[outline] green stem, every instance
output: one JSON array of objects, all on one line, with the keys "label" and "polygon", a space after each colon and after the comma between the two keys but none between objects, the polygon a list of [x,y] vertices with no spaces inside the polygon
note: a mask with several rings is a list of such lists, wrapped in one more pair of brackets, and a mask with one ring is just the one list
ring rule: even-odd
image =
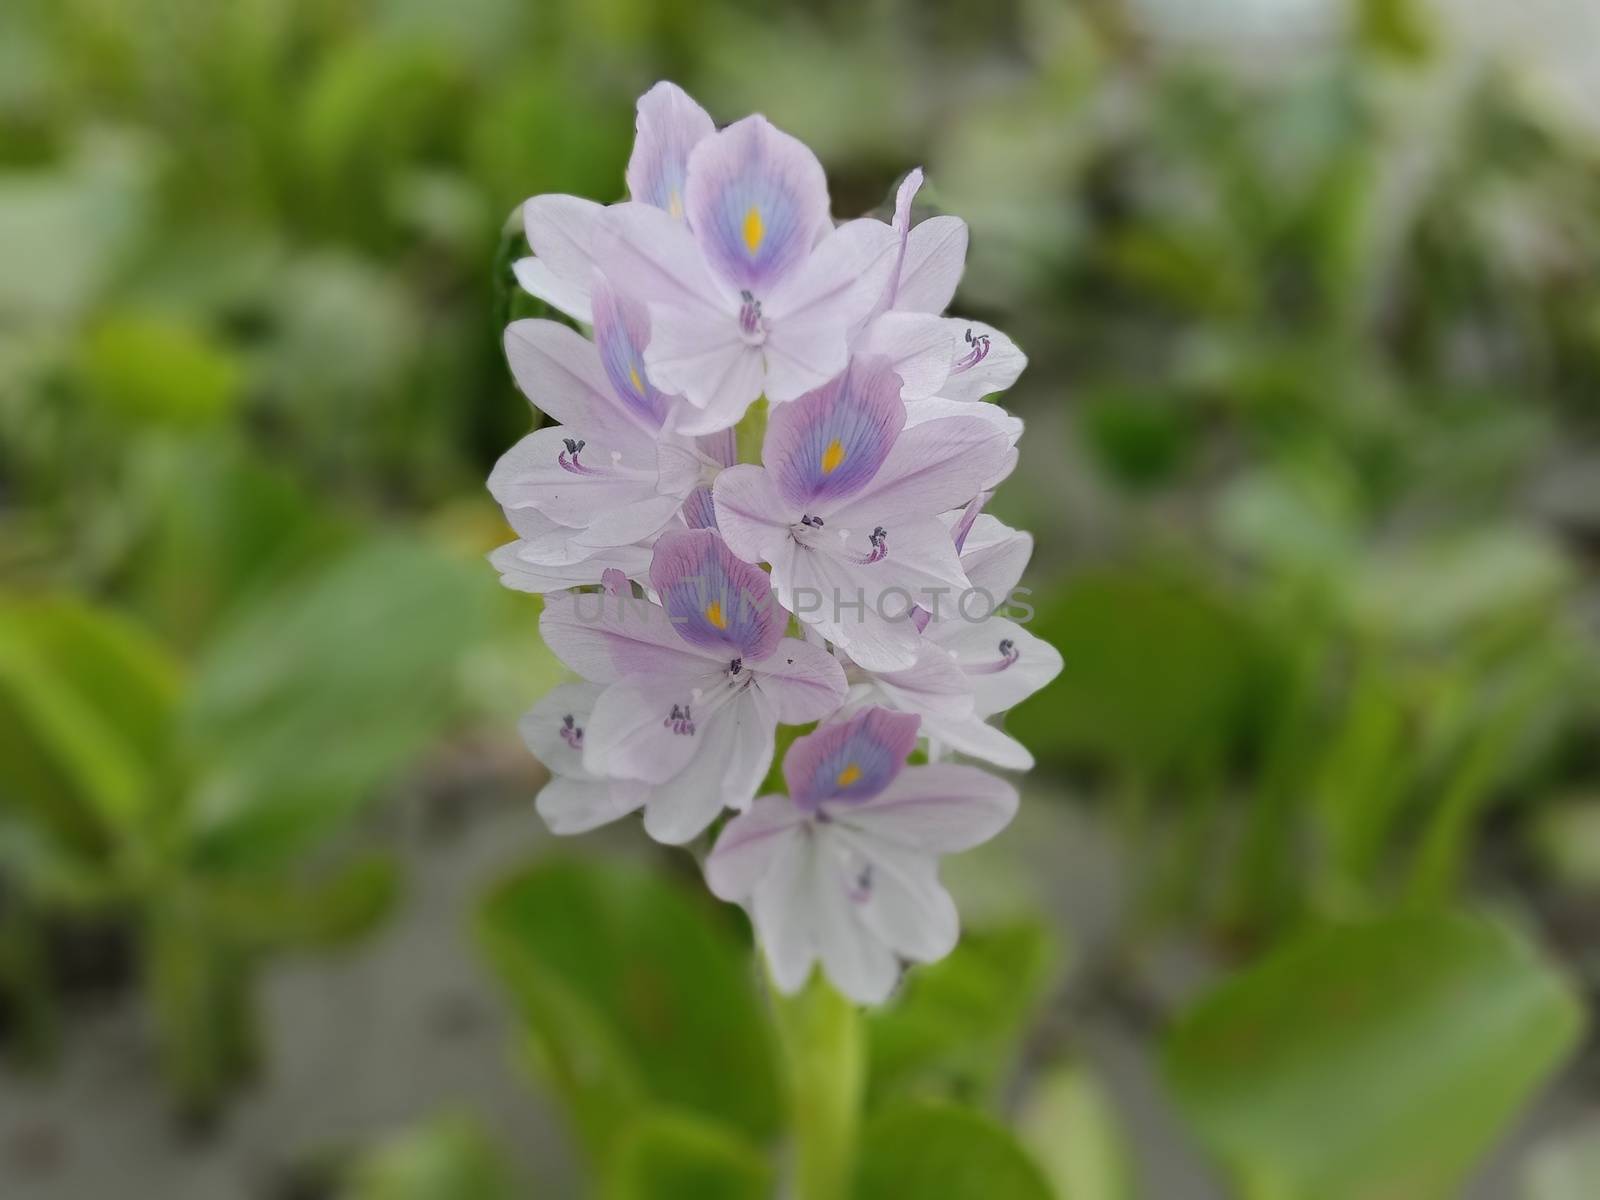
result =
[{"label": "green stem", "polygon": [[861,1015],[850,1001],[838,994],[818,971],[801,993],[789,998],[772,989],[775,1014],[787,1075],[794,1154],[792,1200],[837,1200],[850,1194],[864,1080],[864,1043]]}]

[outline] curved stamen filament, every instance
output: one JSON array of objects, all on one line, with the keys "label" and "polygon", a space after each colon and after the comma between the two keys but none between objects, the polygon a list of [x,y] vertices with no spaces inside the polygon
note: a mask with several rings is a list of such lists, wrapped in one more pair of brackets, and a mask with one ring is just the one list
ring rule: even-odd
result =
[{"label": "curved stamen filament", "polygon": [[990,351],[991,341],[989,335],[983,334],[975,335],[969,327],[965,332],[964,339],[969,348],[966,354],[952,365],[951,374],[967,371],[981,363]]},{"label": "curved stamen filament", "polygon": [[968,675],[982,674],[995,674],[1005,671],[1020,659],[1020,651],[1010,638],[1001,640],[998,647],[1000,658],[996,661],[964,668]]},{"label": "curved stamen filament", "polygon": [[887,537],[887,532],[882,526],[878,526],[868,536],[872,548],[869,555],[850,554],[846,556],[850,561],[858,565],[870,565],[880,561],[888,556]]},{"label": "curved stamen filament", "polygon": [[600,476],[606,472],[589,467],[580,461],[579,455],[586,445],[585,440],[568,438],[563,440],[565,449],[558,454],[558,465],[570,473],[587,476]]}]

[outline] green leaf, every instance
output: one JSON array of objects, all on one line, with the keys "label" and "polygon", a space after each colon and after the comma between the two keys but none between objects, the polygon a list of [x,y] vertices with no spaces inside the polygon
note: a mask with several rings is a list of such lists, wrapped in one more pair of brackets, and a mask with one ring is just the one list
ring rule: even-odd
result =
[{"label": "green leaf", "polygon": [[1073,754],[1112,759],[1139,771],[1157,770],[1214,752],[1250,724],[1245,717],[1270,679],[1271,661],[1262,634],[1211,591],[1190,581],[1161,574],[1107,571],[1078,575],[1049,604],[1041,605],[1033,631],[1057,647],[1066,663],[1057,680],[1009,715],[1007,729],[1043,758],[1061,759]]},{"label": "green leaf", "polygon": [[482,909],[479,928],[489,957],[512,995],[545,1068],[573,1108],[578,1127],[597,1156],[603,1153],[630,1112],[657,1104],[704,1114],[754,1137],[769,1135],[777,1125],[778,1093],[774,1048],[754,987],[747,949],[709,903],[639,868],[608,864],[555,861],[533,866],[495,888]]},{"label": "green leaf", "polygon": [[763,1200],[773,1194],[773,1170],[760,1151],[737,1133],[699,1117],[677,1112],[651,1111],[638,1118],[622,1132],[607,1159],[605,1181],[600,1193],[604,1200]]},{"label": "green leaf", "polygon": [[1453,1196],[1467,1172],[1577,1041],[1582,1013],[1563,981],[1507,929],[1461,914],[1399,916],[1312,932],[1291,943],[1213,993],[1171,1032],[1166,1049],[1168,1074],[1178,1102],[1203,1140],[1237,1173],[1246,1196],[1293,1200],[1427,1200]]},{"label": "green leaf", "polygon": [[1019,1138],[1040,1165],[1052,1185],[1056,1200],[1131,1200],[1136,1195],[1128,1147],[1110,1101],[1096,1078],[1083,1067],[1057,1067],[1040,1079],[1025,1102],[1017,1120]]},{"label": "green leaf", "polygon": [[211,860],[245,864],[279,859],[313,844],[344,822],[398,770],[419,757],[457,714],[458,668],[463,656],[485,636],[496,591],[479,564],[459,562],[421,544],[389,539],[358,548],[324,569],[262,596],[231,622],[201,663],[184,722],[192,752],[205,768],[193,815],[202,853]]},{"label": "green leaf", "polygon": [[130,312],[105,319],[88,334],[81,349],[81,377],[89,397],[123,419],[138,423],[199,426],[225,416],[236,400],[243,382],[243,368],[235,356],[196,327],[159,316]]},{"label": "green leaf", "polygon": [[395,1137],[372,1152],[352,1169],[349,1185],[340,1192],[344,1200],[510,1200],[515,1195],[503,1157],[477,1122],[468,1118],[445,1117]]},{"label": "green leaf", "polygon": [[1045,927],[1029,921],[990,931],[966,932],[956,950],[941,962],[912,969],[900,996],[889,1006],[874,1012],[868,1021],[871,1092],[875,1102],[898,1091],[936,1089],[956,1099],[978,1104],[992,1094],[1015,1055],[1016,1044],[1050,977],[1055,955]]},{"label": "green leaf", "polygon": [[155,642],[134,625],[113,614],[68,598],[0,601],[0,801],[28,808],[45,828],[74,843],[91,844],[138,825],[170,757],[173,712],[179,691],[179,668]]},{"label": "green leaf", "polygon": [[371,854],[341,866],[337,871],[307,878],[297,874],[282,879],[251,876],[239,881],[227,876],[211,884],[206,895],[216,923],[232,936],[261,949],[278,946],[334,946],[351,941],[374,929],[392,910],[400,894],[402,875],[399,863],[387,855]]},{"label": "green leaf", "polygon": [[906,1103],[886,1110],[868,1124],[863,1140],[854,1195],[856,1200],[903,1200],[908,1197],[937,1197],[941,1200],[1054,1200],[1050,1188],[1038,1167],[1010,1133],[994,1121],[974,1111],[934,1103]]}]

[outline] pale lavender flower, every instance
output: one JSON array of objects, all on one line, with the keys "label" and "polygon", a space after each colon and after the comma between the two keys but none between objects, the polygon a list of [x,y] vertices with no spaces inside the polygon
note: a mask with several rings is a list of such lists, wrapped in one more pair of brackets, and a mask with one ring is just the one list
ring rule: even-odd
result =
[{"label": "pale lavender flower", "polygon": [[959,915],[938,877],[938,857],[982,844],[1009,823],[1017,807],[1017,793],[1009,784],[974,767],[950,764],[904,767],[918,734],[918,718],[875,708],[797,739],[782,765],[789,796],[764,796],[724,829],[706,863],[706,878],[716,896],[748,906],[775,982],[785,993],[799,990],[817,961],[839,991],[863,1004],[883,1002],[898,980],[901,960],[934,962],[952,950],[959,936]]},{"label": "pale lavender flower", "polygon": [[649,303],[654,334],[645,358],[653,376],[701,412],[679,424],[687,432],[707,432],[734,424],[759,395],[780,403],[820,385],[845,369],[850,341],[873,310],[892,269],[896,247],[892,231],[880,222],[862,219],[832,229],[825,176],[809,148],[754,115],[698,142],[687,160],[683,222],[651,204],[618,204],[608,212],[595,251],[603,271]]},{"label": "pale lavender flower", "polygon": [[882,359],[855,359],[847,373],[771,414],[763,448],[763,466],[739,465],[722,472],[713,487],[719,528],[737,554],[769,563],[780,598],[800,618],[872,670],[903,670],[917,660],[920,635],[908,615],[928,593],[958,593],[969,586],[948,532],[936,515],[961,506],[1010,471],[1016,456],[1005,435],[981,418],[943,417],[907,429],[899,379]]},{"label": "pale lavender flower", "polygon": [[736,558],[713,530],[681,530],[665,533],[656,544],[649,580],[661,603],[624,596],[556,594],[548,598],[540,621],[543,638],[561,661],[589,682],[607,685],[596,701],[585,735],[584,769],[595,778],[636,780],[656,787],[646,812],[646,830],[658,840],[677,843],[697,835],[725,807],[742,808],[752,800],[771,763],[776,725],[812,722],[836,711],[847,690],[841,667],[823,650],[782,634],[786,616],[773,600],[765,572]]}]

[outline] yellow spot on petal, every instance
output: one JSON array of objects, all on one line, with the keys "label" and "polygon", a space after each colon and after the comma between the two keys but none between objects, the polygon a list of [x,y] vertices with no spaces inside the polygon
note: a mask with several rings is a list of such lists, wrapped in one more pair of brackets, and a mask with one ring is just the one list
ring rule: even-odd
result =
[{"label": "yellow spot on petal", "polygon": [[668,208],[669,214],[675,218],[682,218],[684,211],[681,195],[677,189],[673,189],[669,195]]},{"label": "yellow spot on petal", "polygon": [[723,614],[720,602],[714,600],[705,608],[705,615],[708,621],[719,630],[726,630],[727,622]]},{"label": "yellow spot on petal", "polygon": [[758,250],[764,237],[765,229],[759,209],[753,205],[745,215],[742,227],[742,237],[749,253],[753,256]]},{"label": "yellow spot on petal", "polygon": [[820,465],[823,474],[830,475],[841,465],[846,456],[844,448],[839,440],[835,439],[828,444],[821,458]]},{"label": "yellow spot on petal", "polygon": [[848,787],[857,781],[862,777],[862,771],[859,765],[852,762],[845,767],[838,775],[836,781],[836,786],[841,789]]},{"label": "yellow spot on petal", "polygon": [[629,370],[629,379],[632,386],[635,391],[642,395],[644,391],[644,386],[640,375],[636,367],[630,365]]}]

